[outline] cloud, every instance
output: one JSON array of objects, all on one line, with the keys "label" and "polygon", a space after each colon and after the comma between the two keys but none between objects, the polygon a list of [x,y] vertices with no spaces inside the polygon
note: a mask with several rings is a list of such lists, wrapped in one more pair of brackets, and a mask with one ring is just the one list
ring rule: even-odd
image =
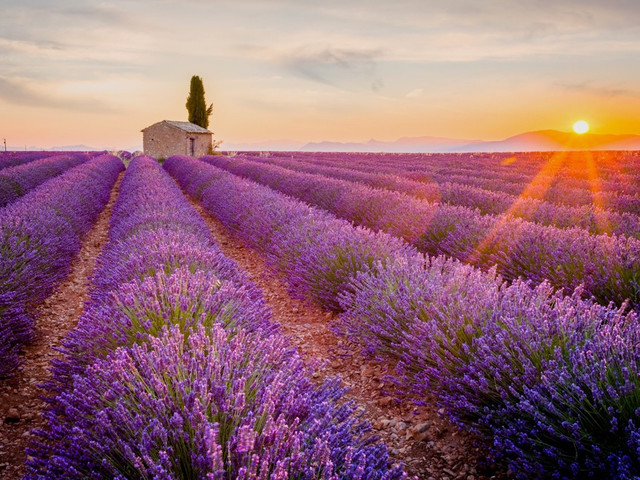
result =
[{"label": "cloud", "polygon": [[111,4],[106,3],[102,3],[95,5],[87,4],[87,2],[70,2],[70,4],[65,6],[61,6],[59,0],[57,0],[51,8],[50,12],[60,16],[70,16],[70,20],[83,21],[91,20],[96,22],[110,25],[129,26],[134,24],[133,20],[127,15],[125,11]]},{"label": "cloud", "polygon": [[114,111],[113,107],[93,98],[60,96],[52,88],[49,93],[44,93],[15,79],[9,79],[0,77],[0,99],[8,103],[24,106],[62,110],[80,111],[94,113],[108,113]]},{"label": "cloud", "polygon": [[378,93],[382,91],[385,87],[385,83],[380,79],[374,79],[371,84],[371,89],[374,93]]},{"label": "cloud", "polygon": [[294,53],[288,58],[284,59],[283,64],[289,69],[295,73],[306,78],[323,83],[331,83],[328,77],[332,74],[339,72],[368,75],[373,73],[375,69],[375,59],[381,53],[377,51],[361,51],[342,49],[326,48],[318,51],[311,51],[304,49]]},{"label": "cloud", "polygon": [[332,9],[335,16],[347,17],[347,22],[355,19],[383,23],[403,28],[435,28],[444,27],[450,30],[472,28],[476,31],[484,31],[520,33],[531,35],[553,33],[564,33],[572,29],[587,29],[636,28],[640,19],[640,3],[635,0],[558,0],[551,2],[545,0],[487,0],[483,2],[472,0],[404,0],[387,1],[353,0],[346,5],[337,0],[333,2],[322,2],[322,7],[317,8]]},{"label": "cloud", "polygon": [[567,92],[574,93],[582,93],[604,97],[611,98],[615,97],[640,98],[640,91],[627,88],[598,85],[596,85],[591,82],[581,82],[579,83],[555,83],[556,86]]},{"label": "cloud", "polygon": [[[91,4],[87,2],[75,0],[57,0],[56,2],[44,1],[4,2],[0,0],[0,4],[3,14],[0,18],[0,37],[7,41],[15,41],[28,43],[45,48],[65,48],[71,45],[81,45],[92,41],[108,32],[112,34],[123,34],[140,23],[130,13],[115,5],[104,3]],[[9,4],[2,7],[3,3]]]},{"label": "cloud", "polygon": [[407,98],[419,98],[423,96],[424,92],[423,88],[418,88],[411,91],[404,96]]},{"label": "cloud", "polygon": [[278,59],[278,63],[291,73],[302,78],[323,84],[348,89],[356,85],[361,86],[364,80],[374,90],[382,88],[383,84],[382,80],[376,77],[376,62],[382,53],[379,49],[362,50],[328,47],[320,49],[307,48],[299,49]]},{"label": "cloud", "polygon": [[[100,2],[92,4],[83,0],[57,0],[53,2],[46,0],[40,0],[20,2],[8,2],[0,0],[0,4],[9,3],[3,9],[19,19],[28,17],[38,20],[48,19],[50,21],[43,24],[33,23],[34,30],[43,29],[54,29],[61,23],[71,24],[78,22],[87,22],[102,24],[106,24],[110,26],[128,26],[133,24],[134,22],[124,9],[117,6],[112,3]],[[55,18],[57,22],[51,22]],[[76,26],[83,26],[80,23]]]}]

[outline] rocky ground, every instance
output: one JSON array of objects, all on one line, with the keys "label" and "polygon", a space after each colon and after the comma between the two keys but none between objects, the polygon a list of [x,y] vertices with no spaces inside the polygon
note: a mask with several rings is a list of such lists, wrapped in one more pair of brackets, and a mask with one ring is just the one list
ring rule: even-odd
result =
[{"label": "rocky ground", "polygon": [[256,284],[261,288],[274,314],[274,318],[308,361],[319,360],[326,365],[315,373],[320,381],[325,377],[340,375],[349,390],[348,398],[363,406],[365,416],[373,426],[377,434],[385,440],[394,458],[404,463],[409,474],[425,480],[454,480],[508,479],[513,477],[505,469],[492,463],[486,448],[477,437],[459,429],[444,417],[444,412],[434,406],[417,406],[408,400],[398,404],[388,394],[393,388],[385,379],[389,373],[385,367],[362,357],[357,346],[346,339],[333,333],[330,327],[337,319],[334,314],[327,312],[316,306],[290,296],[284,279],[271,271],[258,253],[244,245],[219,222],[192,200],[192,205],[200,212],[226,256],[236,261],[240,267],[249,273]]},{"label": "rocky ground", "polygon": [[70,274],[43,303],[36,307],[37,321],[35,327],[35,341],[25,347],[21,356],[22,362],[20,369],[11,379],[0,381],[0,478],[6,480],[22,478],[25,472],[26,449],[31,439],[30,430],[42,427],[44,423],[41,417],[45,404],[40,397],[45,393],[39,386],[50,378],[49,364],[52,359],[61,355],[55,349],[60,347],[67,333],[75,327],[82,312],[84,302],[88,297],[89,279],[93,271],[96,258],[107,241],[107,236],[112,207],[118,194],[122,173],[111,193],[109,202],[90,231],[85,236],[82,247],[72,264]]},{"label": "rocky ground", "polygon": [[[388,445],[392,455],[398,462],[403,462],[407,471],[422,480],[479,480],[490,479],[505,480],[513,477],[503,468],[492,464],[486,448],[477,437],[460,430],[446,419],[442,410],[428,406],[416,406],[409,400],[399,403],[390,396],[392,385],[387,381],[388,367],[362,358],[356,345],[332,332],[331,325],[337,320],[335,316],[316,306],[290,296],[284,279],[269,269],[257,252],[245,246],[221,224],[205,212],[196,202],[191,202],[202,215],[225,254],[248,272],[263,291],[276,320],[307,360],[323,362],[315,376],[318,381],[338,375],[349,389],[347,397],[363,407],[364,416],[372,425],[375,431]],[[20,479],[25,472],[26,448],[30,440],[30,430],[44,426],[40,415],[45,405],[40,397],[44,392],[38,387],[50,377],[49,362],[60,354],[55,349],[60,347],[65,336],[77,323],[88,295],[89,281],[97,257],[106,242],[111,209],[119,191],[120,178],[112,193],[109,203],[90,232],[86,235],[82,249],[73,263],[70,275],[38,309],[36,340],[24,348],[22,367],[13,378],[0,382],[0,479]]]}]

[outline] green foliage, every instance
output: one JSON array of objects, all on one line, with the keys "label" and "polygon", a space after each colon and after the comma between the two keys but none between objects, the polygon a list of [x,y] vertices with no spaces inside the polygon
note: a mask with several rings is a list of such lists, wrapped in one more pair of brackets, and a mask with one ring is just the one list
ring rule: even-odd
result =
[{"label": "green foliage", "polygon": [[209,122],[209,116],[211,116],[213,108],[213,104],[211,104],[207,107],[205,99],[205,93],[202,80],[199,76],[195,75],[191,77],[190,89],[186,104],[186,107],[188,111],[188,121],[204,128],[208,128]]}]

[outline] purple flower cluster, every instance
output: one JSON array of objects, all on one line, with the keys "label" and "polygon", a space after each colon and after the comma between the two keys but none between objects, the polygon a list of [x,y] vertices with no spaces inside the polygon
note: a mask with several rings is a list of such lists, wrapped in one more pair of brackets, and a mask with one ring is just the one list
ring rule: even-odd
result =
[{"label": "purple flower cluster", "polygon": [[[486,190],[501,192],[568,205],[582,205],[594,203],[618,210],[617,205],[625,199],[631,201],[627,207],[638,207],[640,188],[638,171],[640,156],[635,152],[543,152],[438,154],[403,154],[311,153],[295,152],[295,158],[310,163],[333,167],[338,166],[371,173],[389,173],[429,183],[441,183],[450,182],[476,186]],[[291,152],[272,152],[260,156],[266,159],[291,157]],[[640,208],[624,209],[619,210],[639,214]]]},{"label": "purple flower cluster", "polygon": [[65,343],[65,358],[55,364],[47,428],[39,433],[41,439],[30,451],[28,479],[100,478],[323,479],[405,479],[402,469],[391,465],[385,446],[373,437],[354,406],[341,400],[343,390],[335,379],[317,387],[310,379],[313,372],[277,330],[258,288],[220,253],[204,223],[169,176],[148,156],[133,159],[121,184],[121,192],[113,211],[109,241],[98,261],[92,297],[76,329]]},{"label": "purple flower cluster", "polygon": [[108,201],[111,190],[119,173],[124,168],[121,161],[115,157],[107,155],[98,157],[48,181],[13,203],[0,210],[0,313],[0,378],[9,375],[18,365],[17,354],[21,346],[29,341],[34,320],[29,308],[49,295],[56,284],[66,276],[73,257],[81,247],[81,238],[89,229]]},{"label": "purple flower cluster", "polygon": [[124,161],[128,161],[132,160],[135,156],[133,152],[126,151],[124,150],[120,150],[115,153],[116,155]]},{"label": "purple flower cluster", "polygon": [[395,360],[399,384],[418,399],[434,395],[453,420],[491,438],[497,453],[507,456],[513,468],[529,479],[552,474],[560,478],[577,478],[591,472],[598,478],[633,478],[624,472],[640,473],[640,456],[633,442],[640,432],[640,327],[636,313],[599,305],[581,299],[579,291],[570,296],[563,296],[544,283],[534,288],[520,281],[507,285],[470,267],[440,257],[419,262],[400,260],[372,274],[361,273],[351,285],[351,292],[341,296],[343,331],[351,338],[363,344],[366,352],[379,359]]},{"label": "purple flower cluster", "polygon": [[[432,188],[438,187],[443,190],[442,197],[456,193],[448,202],[464,201],[463,205],[475,208],[489,207],[488,213],[496,213],[491,204],[491,197],[499,204],[509,199],[502,194],[518,197],[518,202],[531,208],[539,202],[544,202],[571,207],[598,207],[602,212],[640,214],[640,176],[637,174],[640,158],[635,152],[561,152],[438,154],[367,154],[345,153],[270,152],[259,157],[265,161],[289,159],[294,155],[296,160],[317,166],[338,167],[371,174],[389,174],[427,184]],[[468,199],[463,198],[465,191],[470,195]],[[472,188],[463,189],[462,184]],[[496,194],[484,197],[488,193]]]},{"label": "purple flower cluster", "polygon": [[23,152],[10,151],[6,152],[0,152],[0,170],[3,169],[20,165],[55,154],[52,152]]},{"label": "purple flower cluster", "polygon": [[510,280],[522,277],[537,283],[547,280],[555,287],[571,291],[582,285],[586,295],[592,295],[600,302],[622,302],[629,299],[633,305],[640,305],[640,240],[623,236],[609,235],[592,235],[580,228],[562,229],[537,224],[508,216],[481,215],[478,211],[463,207],[431,203],[402,193],[372,188],[362,184],[290,170],[237,157],[208,156],[201,160],[258,182],[329,211],[338,216],[376,231],[383,231],[406,240],[423,252],[433,255],[443,254],[486,269],[496,265],[500,274]]},{"label": "purple flower cluster", "polygon": [[60,174],[89,160],[89,155],[75,153],[77,154],[70,154],[50,156],[24,164],[4,169],[0,173],[0,208],[16,200],[44,182]]},{"label": "purple flower cluster", "polygon": [[301,297],[310,296],[320,302],[326,309],[339,310],[338,293],[346,289],[351,278],[358,272],[374,268],[377,263],[399,252],[408,256],[417,254],[416,250],[401,240],[383,232],[374,233],[364,228],[355,228],[348,222],[337,218],[323,210],[311,208],[299,201],[282,202],[282,195],[269,188],[249,182],[239,181],[237,177],[216,168],[209,168],[204,162],[196,162],[188,157],[177,156],[167,159],[164,168],[176,178],[188,193],[201,199],[204,207],[241,236],[248,244],[265,252],[274,267],[286,273],[293,293]]},{"label": "purple flower cluster", "polygon": [[276,165],[291,170],[327,176],[403,193],[429,201],[461,206],[479,210],[484,214],[496,215],[506,213],[510,216],[545,225],[551,225],[561,228],[580,227],[592,233],[612,233],[636,238],[640,238],[640,216],[608,210],[594,204],[574,206],[549,202],[529,197],[522,197],[504,192],[496,192],[465,184],[446,181],[438,182],[421,182],[402,177],[395,173],[386,173],[362,171],[349,168],[348,157],[344,158],[341,166],[324,166],[311,161],[304,162],[292,158],[243,156],[244,159]]},{"label": "purple flower cluster", "polygon": [[[597,206],[608,212],[627,213],[640,216],[640,194],[636,193],[631,194],[618,191],[604,191],[594,186],[590,188],[570,188],[556,182],[551,178],[537,177],[532,184],[520,181],[513,182],[499,178],[484,177],[479,171],[474,173],[448,174],[430,174],[428,179],[440,182],[453,182],[496,193],[499,199],[505,193],[514,196],[518,196],[518,201],[534,204],[533,200],[549,202],[555,205],[562,205],[576,208]],[[407,172],[400,175],[420,181],[425,177],[426,173],[416,172]]]},{"label": "purple flower cluster", "polygon": [[[486,272],[447,257],[430,258],[388,240],[388,236],[368,232],[271,190],[194,159],[178,156],[167,159],[165,167],[189,193],[199,198],[207,210],[266,255],[272,265],[284,273],[296,291],[304,293],[328,307],[342,309],[340,330],[373,357],[396,366],[396,381],[401,390],[422,402],[434,397],[455,422],[485,436],[521,478],[636,478],[640,473],[640,326],[636,312],[583,300],[580,288],[568,297],[553,289],[547,281],[535,286],[520,280],[507,284],[492,270]],[[346,263],[354,268],[333,269],[336,298],[328,300],[314,284],[320,278],[310,273],[324,270],[322,263],[340,256],[342,246],[366,244],[366,249],[355,249]],[[329,243],[337,252],[331,257],[325,253]],[[370,252],[385,252],[377,260]]]}]

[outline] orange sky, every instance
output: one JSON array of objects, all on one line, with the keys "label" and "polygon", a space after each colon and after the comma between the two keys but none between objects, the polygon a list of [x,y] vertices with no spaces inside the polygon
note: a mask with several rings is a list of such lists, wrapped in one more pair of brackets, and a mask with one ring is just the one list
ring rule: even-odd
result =
[{"label": "orange sky", "polygon": [[203,77],[208,100],[215,104],[210,126],[225,147],[256,142],[268,148],[273,141],[286,140],[293,146],[320,140],[344,141],[393,140],[407,135],[496,140],[530,130],[553,129],[568,131],[577,119],[587,119],[593,133],[640,133],[640,3],[630,0],[595,1],[559,0],[541,9],[538,1],[486,1],[454,0],[446,2],[427,0],[366,0],[311,2],[304,0],[129,1],[99,2],[67,0],[0,1],[3,13],[0,19],[0,136],[15,148],[73,145],[130,149],[141,145],[140,129],[161,119],[186,120],[185,102],[191,74]]}]

